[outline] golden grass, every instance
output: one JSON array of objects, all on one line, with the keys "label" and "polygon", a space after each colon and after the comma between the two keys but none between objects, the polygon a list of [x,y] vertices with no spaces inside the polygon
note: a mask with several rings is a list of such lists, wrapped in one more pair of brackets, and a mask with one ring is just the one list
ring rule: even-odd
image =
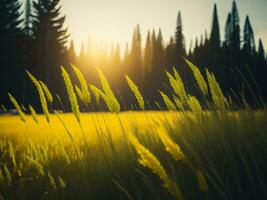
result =
[{"label": "golden grass", "polygon": [[[27,121],[27,126],[16,116],[4,115],[0,117],[0,124],[1,136],[6,136],[18,138],[23,138],[26,136],[30,136],[35,139],[39,140],[43,140],[49,138],[54,138],[54,133],[64,140],[68,141],[69,139],[66,134],[66,132],[62,124],[58,118],[55,114],[50,114],[51,121],[50,126],[53,131],[47,128],[47,124],[44,115],[37,115],[39,123],[37,125],[30,115],[25,116],[25,120]],[[122,128],[116,113],[90,113],[88,114],[81,114],[80,117],[82,126],[85,132],[86,137],[91,141],[95,141],[97,137],[97,129],[99,129],[104,133],[102,134],[107,134],[108,128],[113,138],[117,140],[122,136]],[[130,130],[133,126],[137,126],[140,130],[144,130],[149,126],[147,124],[156,125],[156,122],[164,121],[166,116],[168,120],[173,121],[174,117],[177,117],[178,113],[164,112],[158,112],[153,111],[149,112],[122,112],[118,114],[126,131],[127,130]],[[81,130],[73,114],[69,113],[70,114],[62,114],[61,116],[68,128],[77,141],[81,139]]]}]

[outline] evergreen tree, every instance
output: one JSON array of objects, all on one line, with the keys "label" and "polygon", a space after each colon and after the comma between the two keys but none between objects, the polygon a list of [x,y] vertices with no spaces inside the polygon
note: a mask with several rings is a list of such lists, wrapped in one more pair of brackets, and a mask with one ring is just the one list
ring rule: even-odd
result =
[{"label": "evergreen tree", "polygon": [[177,20],[175,36],[175,50],[176,52],[172,60],[176,60],[175,61],[174,67],[176,67],[181,76],[185,82],[187,82],[188,68],[186,65],[184,60],[183,57],[186,57],[185,42],[184,36],[183,33],[183,29],[181,13],[180,10],[178,13]]},{"label": "evergreen tree", "polygon": [[158,63],[157,61],[158,69],[160,70],[164,67],[165,63],[165,59],[164,50],[163,38],[161,29],[159,29],[156,43],[157,45]]},{"label": "evergreen tree", "polygon": [[142,81],[142,76],[143,78],[142,71],[142,53],[141,40],[140,27],[138,24],[134,30],[134,32],[132,41],[131,58],[131,65],[129,71],[129,75],[132,76],[135,81],[140,84]]},{"label": "evergreen tree", "polygon": [[201,33],[200,40],[200,47],[202,48],[204,44],[203,39],[203,35]]},{"label": "evergreen tree", "polygon": [[129,66],[129,47],[128,43],[126,43],[124,52],[123,61],[124,65],[123,63],[124,67],[124,69],[127,68],[128,64]]},{"label": "evergreen tree", "polygon": [[239,16],[237,6],[235,1],[233,1],[232,9],[231,14],[231,31],[230,42],[231,48],[233,52],[236,52],[240,50],[240,33]]},{"label": "evergreen tree", "polygon": [[246,55],[252,55],[254,53],[255,49],[255,45],[254,32],[253,30],[248,16],[246,16],[245,24],[244,28],[243,39],[243,50]]},{"label": "evergreen tree", "polygon": [[193,59],[193,42],[191,38],[189,46],[188,59],[192,61]]},{"label": "evergreen tree", "polygon": [[214,5],[213,16],[212,25],[210,37],[210,45],[212,50],[220,48],[220,31],[218,17],[217,8],[216,4]]},{"label": "evergreen tree", "polygon": [[228,13],[228,14],[225,26],[225,45],[226,47],[230,47],[231,41],[231,13]]},{"label": "evergreen tree", "polygon": [[75,50],[75,48],[73,40],[71,40],[70,46],[68,52],[69,58],[69,62],[75,65],[77,64],[77,56]]},{"label": "evergreen tree", "polygon": [[185,45],[183,33],[183,28],[182,23],[181,12],[179,11],[178,13],[176,29],[175,38],[175,42],[176,46],[177,54],[183,56],[185,55]]},{"label": "evergreen tree", "polygon": [[265,53],[262,41],[263,40],[259,39],[258,52],[258,53],[260,57],[260,58],[265,59]]},{"label": "evergreen tree", "polygon": [[161,29],[159,29],[157,36],[157,38],[155,32],[153,29],[152,38],[152,63],[150,81],[150,87],[149,89],[151,90],[150,95],[153,98],[156,94],[158,89],[160,88],[163,81],[163,75],[165,64],[165,54],[163,44],[163,39]]},{"label": "evergreen tree", "polygon": [[150,31],[148,31],[146,41],[144,56],[144,64],[145,74],[146,74],[150,73],[152,65],[152,43],[150,33]]},{"label": "evergreen tree", "polygon": [[66,47],[68,36],[67,30],[68,29],[64,28],[65,16],[61,16],[60,10],[61,12],[60,0],[39,0],[33,2],[34,13],[33,18],[33,28],[36,58],[35,66],[38,66],[38,70],[36,70],[36,73],[40,79],[47,83],[49,87],[59,89],[60,73],[60,66],[65,62],[67,50]]},{"label": "evergreen tree", "polygon": [[25,14],[24,27],[24,31],[26,35],[26,36],[30,37],[32,34],[32,17],[31,19],[32,11],[32,5],[31,0],[26,0],[25,5]]},{"label": "evergreen tree", "polygon": [[205,30],[204,35],[204,46],[208,45],[209,41],[207,30]]},{"label": "evergreen tree", "polygon": [[113,59],[115,67],[118,68],[120,68],[121,64],[120,48],[120,46],[118,43],[114,51],[114,59]]},{"label": "evergreen tree", "polygon": [[175,41],[173,37],[171,37],[170,40],[169,44],[167,46],[165,52],[166,50],[166,66],[168,71],[172,70],[172,66],[173,68],[176,64],[177,63],[176,58],[176,52]]},{"label": "evergreen tree", "polygon": [[21,89],[22,83],[22,76],[23,70],[21,52],[21,38],[22,36],[20,28],[22,24],[21,15],[20,8],[21,10],[21,4],[19,0],[1,0],[0,3],[0,61],[1,65],[0,82],[0,102],[7,104],[8,100],[7,93],[10,92],[14,95],[21,100],[22,94],[21,95],[22,87]]}]

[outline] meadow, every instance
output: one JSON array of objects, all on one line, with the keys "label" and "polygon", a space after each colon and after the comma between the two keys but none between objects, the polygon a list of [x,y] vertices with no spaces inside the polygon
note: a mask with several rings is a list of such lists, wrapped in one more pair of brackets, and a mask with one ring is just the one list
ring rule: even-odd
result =
[{"label": "meadow", "polygon": [[[260,110],[251,109],[244,100],[244,105],[239,107],[223,94],[214,75],[207,70],[205,74],[201,73],[195,65],[188,61],[187,62],[194,75],[197,87],[200,93],[200,97],[193,96],[186,91],[179,73],[175,69],[171,72],[166,72],[171,90],[173,96],[169,96],[163,91],[159,91],[163,103],[158,102],[159,111],[146,111],[147,104],[138,88],[129,76],[125,76],[130,90],[136,98],[135,104],[139,111],[122,111],[121,106],[103,73],[98,69],[101,84],[101,88],[88,84],[78,69],[73,65],[73,70],[79,81],[78,85],[74,85],[67,72],[62,66],[62,74],[71,107],[72,113],[63,113],[50,109],[49,105],[53,103],[54,97],[44,83],[36,78],[30,72],[26,72],[38,91],[43,114],[37,114],[32,106],[21,106],[10,93],[9,98],[18,112],[18,116],[12,116],[8,114],[0,116],[0,199],[21,199],[25,200],[38,199],[94,199],[122,199],[141,200],[178,199],[267,199],[267,138],[266,134],[267,126],[267,112],[263,104]],[[91,104],[93,98],[99,107],[105,105],[109,112],[101,112],[81,113],[80,108],[82,103],[85,107]]]}]

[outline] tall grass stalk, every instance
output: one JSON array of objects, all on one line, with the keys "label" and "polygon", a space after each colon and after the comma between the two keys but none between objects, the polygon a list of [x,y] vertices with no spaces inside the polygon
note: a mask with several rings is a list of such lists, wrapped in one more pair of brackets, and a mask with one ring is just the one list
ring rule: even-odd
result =
[{"label": "tall grass stalk", "polygon": [[38,92],[42,108],[46,118],[46,120],[49,124],[50,121],[49,112],[47,105],[47,103],[44,92],[41,85],[37,79],[28,71],[26,69],[26,72],[29,77],[35,86]]},{"label": "tall grass stalk", "polygon": [[57,94],[56,93],[56,97],[59,103],[60,103],[61,108],[65,113],[66,110],[59,95]]},{"label": "tall grass stalk", "polygon": [[75,149],[76,155],[77,153],[77,158],[80,158],[79,150],[77,145],[71,132],[66,124],[60,115],[56,110],[55,113],[55,114],[57,118],[58,118],[60,122],[63,126],[65,130],[73,145]]},{"label": "tall grass stalk", "polygon": [[159,91],[159,92],[162,97],[164,102],[167,107],[168,110],[172,110],[175,111],[176,110],[176,106],[175,105],[166,94],[161,91]]},{"label": "tall grass stalk", "polygon": [[76,119],[80,127],[84,140],[84,141],[88,148],[88,146],[87,139],[86,139],[85,135],[81,122],[79,106],[76,95],[74,91],[73,85],[71,81],[70,77],[66,70],[65,71],[64,67],[61,67],[62,75],[66,88],[69,99],[71,106],[72,112],[73,112]]},{"label": "tall grass stalk", "polygon": [[165,147],[166,151],[170,153],[174,159],[178,161],[184,159],[185,157],[184,153],[181,150],[179,146],[179,145],[172,141],[172,140],[168,134],[167,134],[165,129],[161,127],[159,127],[157,132],[161,140]]},{"label": "tall grass stalk", "polygon": [[9,93],[8,94],[9,98],[12,103],[17,111],[21,120],[25,123],[26,123],[25,113],[23,112],[16,99]]},{"label": "tall grass stalk", "polygon": [[164,187],[178,200],[183,200],[183,195],[181,190],[177,184],[172,180],[168,176],[166,171],[157,158],[137,140],[137,138],[132,135],[130,135],[129,138],[130,143],[131,143],[141,158],[139,159],[139,163],[145,167],[149,168],[152,172],[156,174],[163,182],[164,183]]},{"label": "tall grass stalk", "polygon": [[26,158],[32,165],[36,170],[41,177],[44,177],[45,175],[44,168],[42,164],[41,164],[36,160],[35,160],[32,158],[28,156],[26,156]]},{"label": "tall grass stalk", "polygon": [[[75,86],[75,90],[78,96],[83,103],[84,101],[84,97],[82,92],[80,88],[76,85]],[[85,105],[87,105],[86,103]]]},{"label": "tall grass stalk", "polygon": [[101,90],[93,85],[90,85],[90,88],[96,99],[96,101],[99,107],[100,105],[100,96],[103,99],[107,107],[110,112],[118,112],[118,110],[116,106],[114,106],[114,105],[111,98],[110,98]]},{"label": "tall grass stalk", "polygon": [[88,106],[88,105],[91,101],[91,95],[88,89],[88,86],[86,81],[82,73],[76,66],[72,65],[72,68],[77,78],[78,78],[81,90],[82,96],[83,97],[82,100],[85,105]]},{"label": "tall grass stalk", "polygon": [[113,92],[103,72],[98,68],[97,69],[99,77],[102,87],[103,90],[106,96],[109,100],[112,105],[112,111],[115,112],[119,112],[120,110],[120,105]]},{"label": "tall grass stalk", "polygon": [[7,111],[6,107],[2,104],[1,103],[1,107],[4,112],[8,112]]},{"label": "tall grass stalk", "polygon": [[[174,84],[173,86],[171,85],[173,87],[175,94],[179,97],[183,104],[185,104],[187,99],[187,94],[184,84],[180,75],[177,70],[173,67],[174,78],[175,78]],[[170,78],[169,76],[168,78]],[[170,79],[169,80],[170,82]]]},{"label": "tall grass stalk", "polygon": [[209,87],[213,102],[215,106],[218,110],[225,110],[229,105],[227,100],[223,94],[223,93],[214,75],[215,74],[210,73],[208,69],[206,69],[206,73],[208,81]]},{"label": "tall grass stalk", "polygon": [[32,106],[30,105],[29,104],[29,109],[31,113],[31,115],[36,124],[40,123],[39,122],[36,112]]},{"label": "tall grass stalk", "polygon": [[41,85],[46,97],[48,102],[51,103],[53,102],[53,97],[49,89],[45,83],[41,81],[39,81]]},{"label": "tall grass stalk", "polygon": [[129,76],[126,75],[125,78],[126,76],[126,80],[128,84],[136,99],[138,103],[141,110],[144,110],[145,108],[144,100],[142,95],[141,94],[141,93],[135,83],[131,80]]},{"label": "tall grass stalk", "polygon": [[188,101],[189,102],[187,102],[190,109],[190,110],[198,116],[202,113],[202,108],[200,103],[197,99],[197,98],[193,96],[189,96]]},{"label": "tall grass stalk", "polygon": [[75,117],[79,124],[80,124],[80,113],[79,106],[78,104],[76,95],[74,91],[73,85],[71,81],[70,77],[66,70],[65,71],[64,67],[61,67],[62,76],[66,87],[67,92],[71,106],[72,111],[75,116]]},{"label": "tall grass stalk", "polygon": [[200,90],[205,97],[208,93],[208,88],[207,84],[198,67],[196,67],[193,63],[186,59],[185,60],[186,62],[192,71],[197,83]]},{"label": "tall grass stalk", "polygon": [[208,192],[209,189],[207,188],[209,188],[204,174],[202,170],[198,168],[199,169],[196,169],[195,173],[198,181],[198,185],[201,192]]}]

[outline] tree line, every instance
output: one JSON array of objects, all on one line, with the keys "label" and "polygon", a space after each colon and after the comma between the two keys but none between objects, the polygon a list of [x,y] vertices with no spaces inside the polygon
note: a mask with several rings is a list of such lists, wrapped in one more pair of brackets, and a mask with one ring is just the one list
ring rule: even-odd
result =
[{"label": "tree line", "polygon": [[[61,64],[69,70],[73,63],[83,72],[88,82],[98,85],[99,83],[95,67],[100,67],[110,81],[112,87],[128,107],[134,97],[129,96],[129,89],[125,80],[125,74],[129,75],[137,84],[147,100],[159,99],[158,89],[168,89],[165,84],[167,80],[165,71],[171,71],[174,66],[180,74],[188,90],[198,95],[192,73],[186,64],[184,58],[188,58],[199,67],[202,72],[207,68],[215,74],[222,87],[225,94],[234,101],[241,104],[243,100],[253,104],[266,101],[267,97],[266,84],[267,62],[261,38],[255,45],[254,32],[248,15],[246,18],[242,35],[238,10],[235,0],[226,20],[224,38],[221,37],[216,3],[214,6],[212,18],[212,26],[210,32],[205,32],[199,41],[197,37],[186,50],[181,11],[178,12],[176,30],[168,42],[163,40],[161,29],[157,30],[153,29],[147,32],[146,38],[142,38],[139,24],[134,29],[130,47],[127,43],[122,57],[119,44],[114,46],[109,52],[106,47],[99,48],[96,55],[90,41],[87,46],[83,45],[77,55],[73,41],[68,45],[70,35],[65,24],[66,17],[61,14],[60,0],[27,0],[23,9],[20,0],[1,0],[0,5],[0,61],[1,65],[0,84],[0,103],[9,106],[7,92],[12,93],[23,104],[39,105],[37,95],[31,83],[25,74],[25,70],[29,70],[39,79],[46,83],[56,97],[60,97],[61,101],[53,106],[58,107],[67,103],[60,71]],[[144,48],[141,43],[145,43]],[[151,105],[152,109],[156,105]]]}]

